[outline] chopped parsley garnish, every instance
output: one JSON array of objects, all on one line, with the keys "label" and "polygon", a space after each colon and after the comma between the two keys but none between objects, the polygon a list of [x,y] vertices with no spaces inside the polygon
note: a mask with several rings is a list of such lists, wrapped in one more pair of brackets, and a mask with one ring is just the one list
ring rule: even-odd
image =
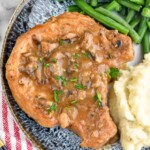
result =
[{"label": "chopped parsley garnish", "polygon": [[77,100],[73,100],[72,102],[71,100],[71,104],[76,104],[77,102]]},{"label": "chopped parsley garnish", "polygon": [[65,76],[57,76],[59,75],[55,76],[55,79],[59,81],[60,79],[62,84],[64,87],[67,83],[67,80]]},{"label": "chopped parsley garnish", "polygon": [[59,103],[60,102],[59,95],[63,95],[64,93],[64,91],[62,90],[54,90],[54,99],[56,103]]},{"label": "chopped parsley garnish", "polygon": [[40,59],[39,57],[39,61],[42,63],[44,60],[45,59],[41,57]]},{"label": "chopped parsley garnish", "polygon": [[84,56],[87,58],[89,58],[94,61],[95,59],[95,58],[92,54],[91,52],[87,51],[85,51]]},{"label": "chopped parsley garnish", "polygon": [[57,59],[55,58],[53,58],[51,59],[52,63],[57,63]]},{"label": "chopped parsley garnish", "polygon": [[63,95],[64,93],[64,91],[62,90],[60,90],[58,91],[60,95]]},{"label": "chopped parsley garnish", "polygon": [[86,58],[90,58],[90,52],[86,51],[84,54],[84,55]]},{"label": "chopped parsley garnish", "polygon": [[77,53],[76,52],[73,56],[74,59],[78,59],[81,55]]},{"label": "chopped parsley garnish", "polygon": [[44,66],[45,68],[51,66],[49,65],[51,64],[48,63],[44,64]]},{"label": "chopped parsley garnish", "polygon": [[48,108],[48,113],[52,113],[50,112],[55,111],[57,110],[57,105],[58,104],[54,103]]},{"label": "chopped parsley garnish", "polygon": [[70,110],[72,108],[69,106],[64,107],[68,110]]},{"label": "chopped parsley garnish", "polygon": [[77,77],[73,77],[73,79],[72,77],[70,81],[73,82],[77,82],[78,80],[78,78]]},{"label": "chopped parsley garnish", "polygon": [[65,86],[67,83],[67,79],[63,76],[61,76],[62,85]]},{"label": "chopped parsley garnish", "polygon": [[110,72],[110,70],[109,70],[105,72],[108,78],[111,79]]},{"label": "chopped parsley garnish", "polygon": [[64,45],[65,44],[63,39],[62,38],[59,42],[60,45]]},{"label": "chopped parsley garnish", "polygon": [[59,92],[56,90],[54,90],[54,99],[56,103],[59,103],[60,102],[59,97]]},{"label": "chopped parsley garnish", "polygon": [[84,90],[86,87],[81,84],[76,84],[75,83],[74,88],[82,90]]},{"label": "chopped parsley garnish", "polygon": [[119,72],[120,73],[118,68],[110,68],[109,74],[111,78],[117,78],[119,76]]},{"label": "chopped parsley garnish", "polygon": [[57,80],[61,80],[61,76],[56,75],[55,78]]},{"label": "chopped parsley garnish", "polygon": [[73,63],[75,64],[73,64],[75,68],[78,68],[79,66],[80,65],[76,62]]},{"label": "chopped parsley garnish", "polygon": [[95,100],[98,106],[102,106],[102,100],[101,95],[98,91],[94,97]]}]

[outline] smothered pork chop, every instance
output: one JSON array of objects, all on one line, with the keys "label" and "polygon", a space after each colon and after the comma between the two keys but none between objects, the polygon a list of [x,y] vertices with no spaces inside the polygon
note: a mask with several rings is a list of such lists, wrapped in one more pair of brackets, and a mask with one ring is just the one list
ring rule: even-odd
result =
[{"label": "smothered pork chop", "polygon": [[106,143],[115,135],[117,131],[116,127],[109,114],[109,109],[107,105],[107,98],[108,76],[107,72],[112,68],[122,68],[125,63],[133,59],[133,49],[131,40],[128,36],[121,34],[116,31],[108,30],[94,21],[94,20],[87,16],[77,13],[65,13],[59,16],[51,18],[49,21],[42,25],[39,25],[19,37],[6,65],[6,75],[10,88],[15,99],[19,106],[32,118],[42,126],[47,127],[52,127],[56,125],[59,125],[64,128],[69,128],[82,138],[81,146],[86,147],[97,148],[102,146]]}]

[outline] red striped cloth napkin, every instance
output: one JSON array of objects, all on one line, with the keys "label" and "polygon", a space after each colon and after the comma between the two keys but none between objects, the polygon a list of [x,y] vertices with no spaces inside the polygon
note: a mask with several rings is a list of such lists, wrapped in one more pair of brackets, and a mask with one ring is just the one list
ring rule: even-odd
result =
[{"label": "red striped cloth napkin", "polygon": [[0,80],[0,138],[4,143],[6,146],[7,150],[37,150],[31,142],[26,138],[24,134],[20,129],[16,122],[15,122],[11,113],[6,103],[6,101],[2,92],[2,85]]}]

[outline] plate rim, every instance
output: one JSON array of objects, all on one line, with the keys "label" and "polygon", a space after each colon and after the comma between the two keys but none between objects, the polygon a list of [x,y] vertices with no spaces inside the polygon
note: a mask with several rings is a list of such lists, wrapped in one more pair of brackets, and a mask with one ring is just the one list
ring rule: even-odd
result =
[{"label": "plate rim", "polygon": [[40,150],[44,150],[44,148],[42,148],[41,144],[39,144],[36,140],[31,137],[28,131],[26,131],[22,125],[17,117],[16,113],[13,110],[8,98],[5,87],[4,78],[5,73],[3,73],[3,68],[5,65],[3,59],[4,59],[4,55],[6,46],[6,44],[8,37],[9,34],[12,26],[15,20],[18,16],[25,5],[26,4],[30,2],[32,0],[21,0],[15,9],[7,25],[7,28],[6,29],[4,38],[2,42],[2,49],[0,59],[1,57],[0,62],[0,72],[2,87],[2,91],[6,101],[7,105],[8,106],[10,110],[14,120],[18,125],[19,127],[25,135],[25,136],[34,146]]}]

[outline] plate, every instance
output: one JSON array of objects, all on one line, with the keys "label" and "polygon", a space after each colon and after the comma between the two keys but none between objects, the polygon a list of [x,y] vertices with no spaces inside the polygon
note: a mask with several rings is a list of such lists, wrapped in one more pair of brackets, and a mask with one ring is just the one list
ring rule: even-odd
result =
[{"label": "plate", "polygon": [[[80,145],[81,139],[75,134],[67,129],[63,129],[59,126],[58,126],[51,128],[45,128],[39,125],[32,119],[27,116],[19,107],[15,101],[9,88],[7,81],[5,77],[5,65],[15,44],[17,37],[31,28],[38,24],[44,23],[50,16],[56,16],[66,11],[66,8],[70,5],[74,5],[73,0],[66,0],[62,2],[58,2],[55,0],[23,0],[14,13],[8,27],[3,45],[1,64],[2,64],[2,81],[5,97],[12,113],[16,121],[29,140],[39,149],[54,150],[91,150],[88,148],[81,148]],[[131,64],[134,65],[140,62],[141,60],[141,52],[139,48],[140,47],[136,45],[135,50],[136,48],[135,59]],[[120,150],[122,149],[120,144],[118,143],[114,143],[116,144],[111,145],[110,150]]]}]

